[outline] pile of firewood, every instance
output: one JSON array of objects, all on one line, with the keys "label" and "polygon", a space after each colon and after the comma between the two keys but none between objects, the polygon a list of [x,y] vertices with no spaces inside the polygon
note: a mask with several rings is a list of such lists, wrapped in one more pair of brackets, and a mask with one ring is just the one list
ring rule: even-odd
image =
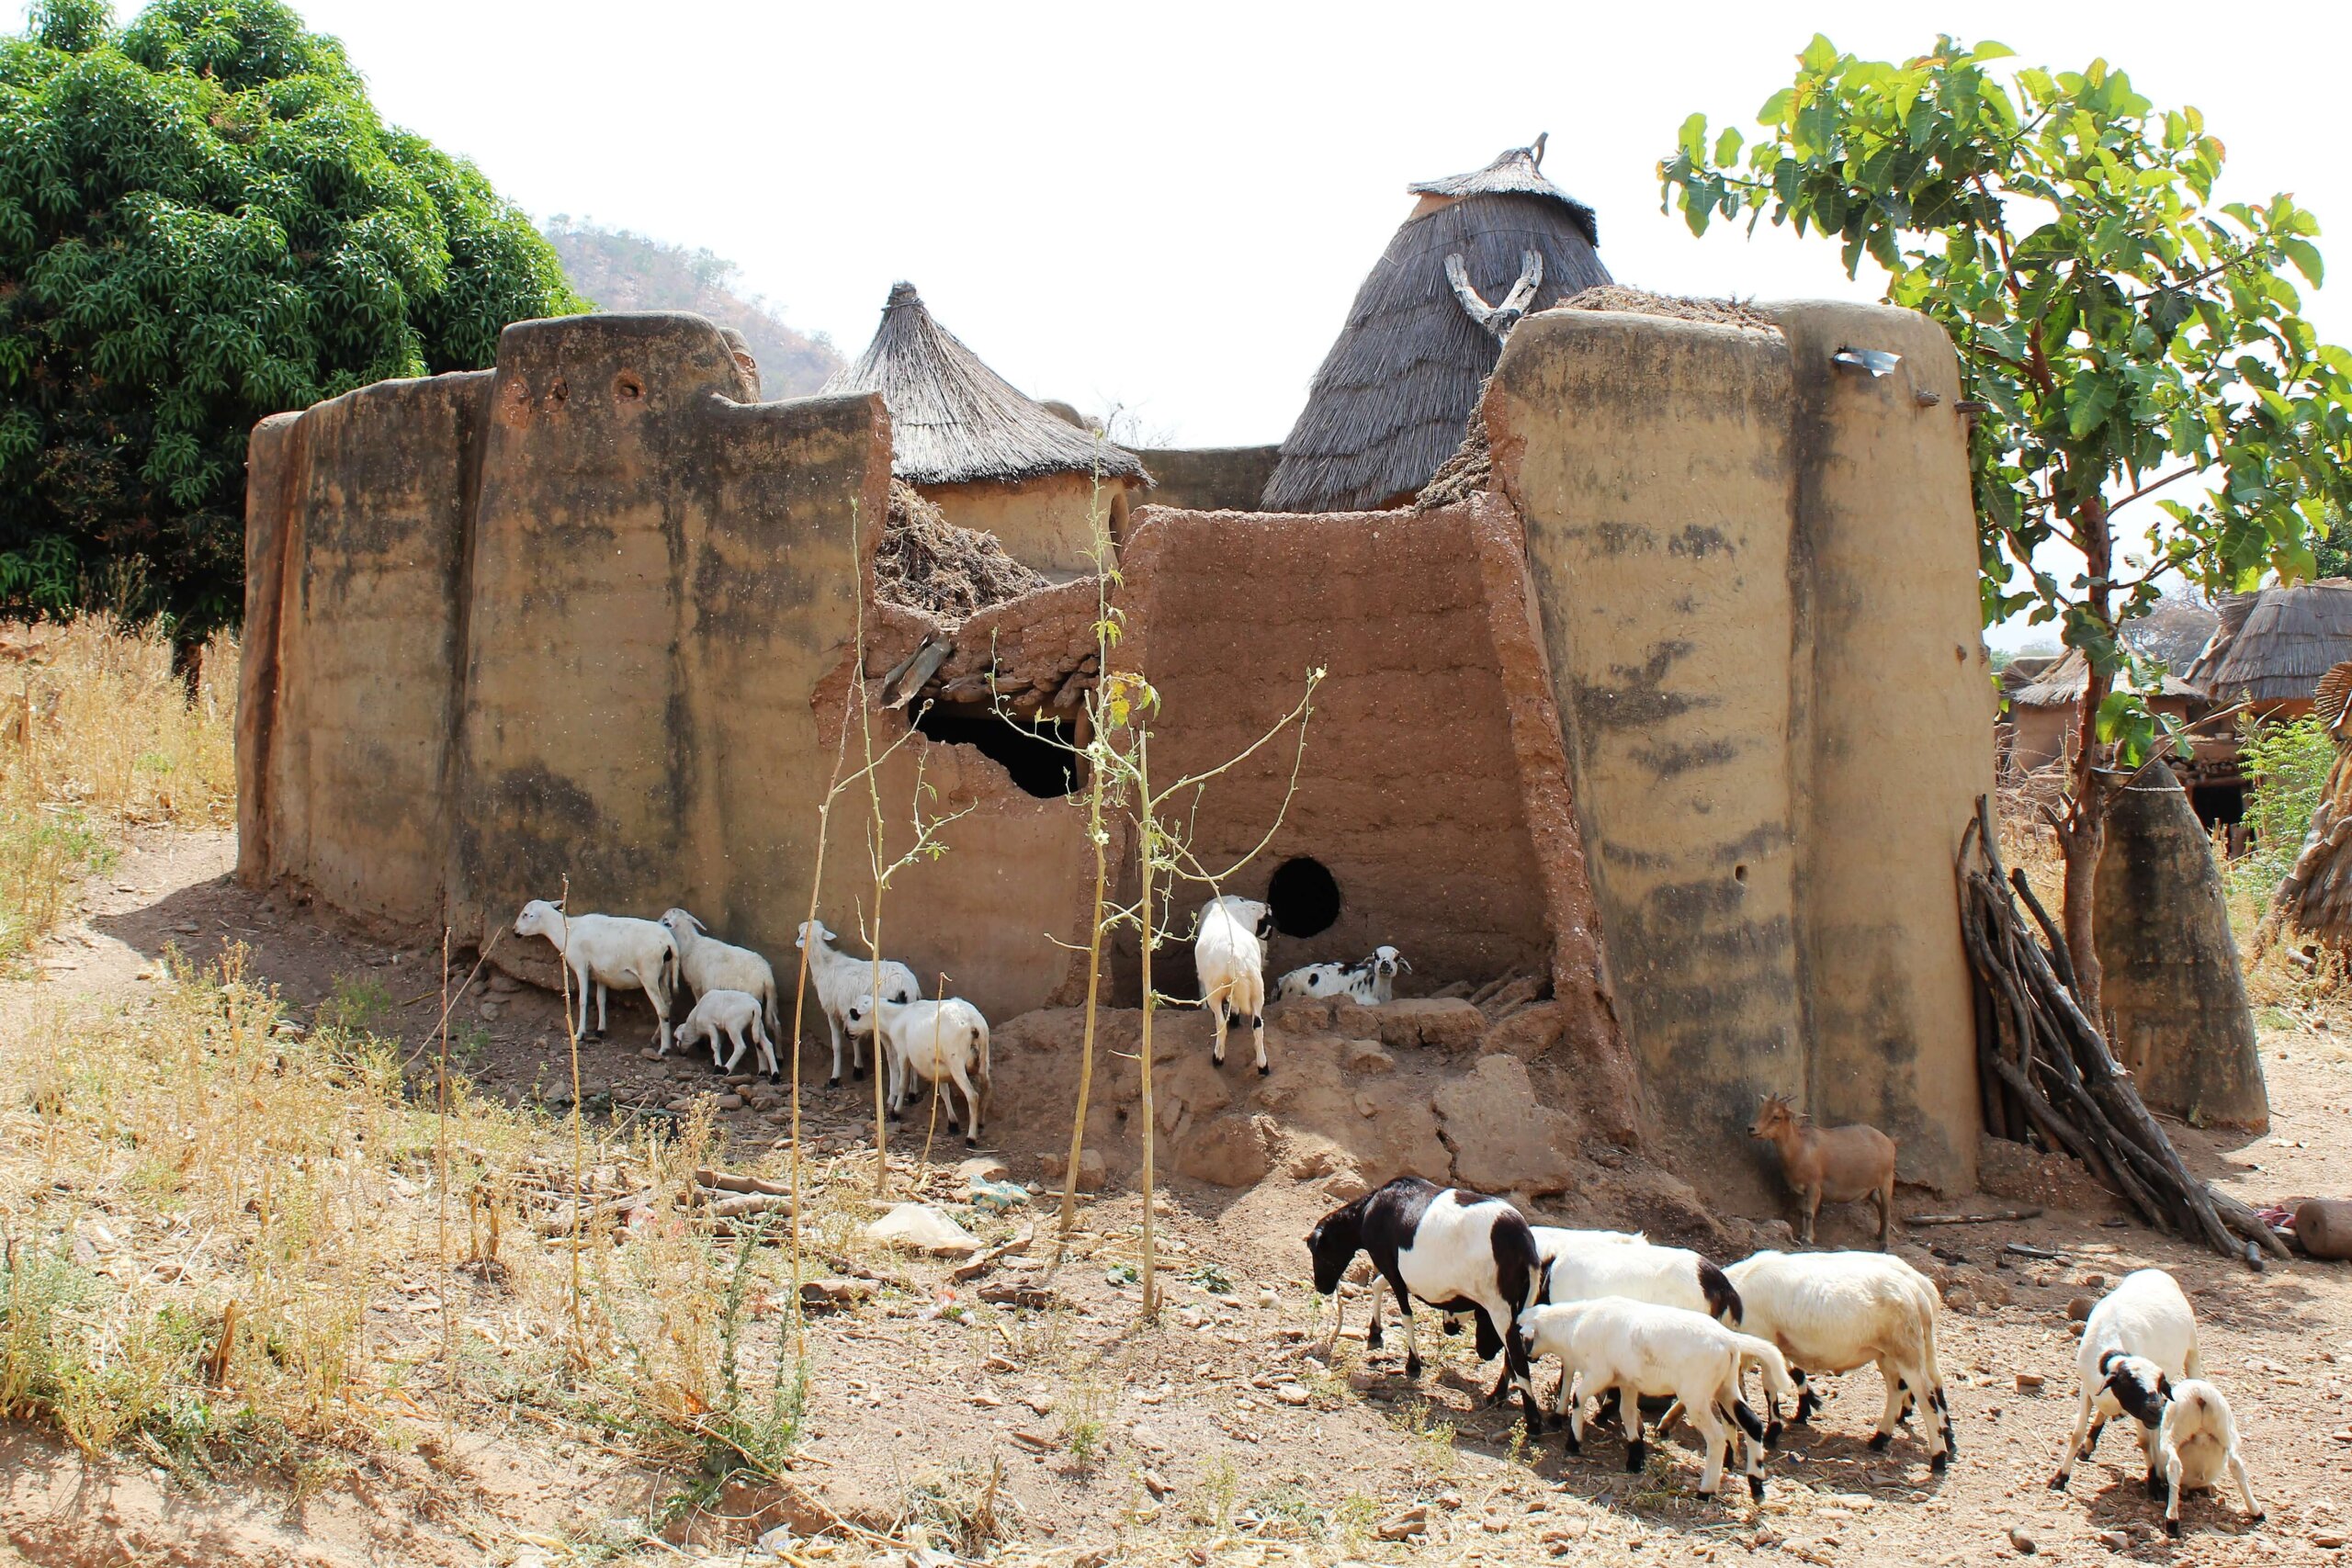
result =
[{"label": "pile of firewood", "polygon": [[2258,1268],[2263,1251],[2286,1258],[2288,1249],[2250,1208],[2192,1176],[2080,1004],[2075,970],[2064,941],[2020,872],[2004,874],[1986,800],[1963,834],[1958,863],[1963,934],[1976,978],[1977,1032],[1984,1125],[1992,1134],[2070,1154],[2152,1226],[2198,1240]]}]

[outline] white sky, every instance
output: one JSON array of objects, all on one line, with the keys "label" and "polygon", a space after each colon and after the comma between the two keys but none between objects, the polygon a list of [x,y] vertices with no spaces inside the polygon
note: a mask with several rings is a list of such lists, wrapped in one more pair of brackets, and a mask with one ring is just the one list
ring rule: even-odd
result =
[{"label": "white sky", "polygon": [[[2057,70],[2105,55],[2161,106],[2195,103],[2230,151],[2227,194],[2259,200],[2282,188],[2352,237],[2352,173],[2330,132],[2352,36],[2352,5],[2270,0],[2218,17],[2211,4],[1983,0],[1953,9],[1855,1],[1465,11],[1446,6],[1321,5],[819,5],[681,0],[655,7],[576,0],[294,0],[311,27],[341,36],[387,117],[480,164],[500,189],[539,218],[562,211],[727,256],[792,324],[862,348],[894,279],[913,280],[944,323],[1030,395],[1133,410],[1148,439],[1192,446],[1278,442],[1364,274],[1408,209],[1406,183],[1469,169],[1548,130],[1547,175],[1598,210],[1602,258],[1619,280],[1660,290],[1769,298],[1878,295],[1875,281],[1848,282],[1830,243],[1719,230],[1702,242],[1660,209],[1653,167],[1693,108],[1747,130],[1815,29],[1871,58],[1913,55],[1956,25]],[[2352,283],[2307,301],[2324,336],[2352,342]],[[2330,231],[2323,247],[2352,271],[2352,246]]]}]

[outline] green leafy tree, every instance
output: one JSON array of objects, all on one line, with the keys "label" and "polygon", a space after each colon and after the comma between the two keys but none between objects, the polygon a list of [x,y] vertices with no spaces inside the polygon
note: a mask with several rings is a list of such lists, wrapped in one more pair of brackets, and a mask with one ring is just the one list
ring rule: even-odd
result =
[{"label": "green leafy tree", "polygon": [[508,321],[581,310],[549,246],[472,166],[382,122],[335,39],[308,32],[278,0],[159,0],[119,30],[102,0],[41,0],[23,38],[0,40],[0,615],[60,615],[92,606],[168,619],[184,650],[242,615],[243,448],[256,420],[379,378],[485,367]]},{"label": "green leafy tree", "polygon": [[[2066,809],[2053,816],[2065,862],[2065,931],[2095,1018],[2099,995],[2090,888],[2116,780],[2107,763],[2136,763],[2167,739],[2137,694],[2116,679],[2133,657],[2120,628],[2156,605],[2159,577],[2176,570],[2207,591],[2250,587],[2267,570],[2308,577],[2327,512],[2352,496],[2345,470],[2352,355],[2321,342],[2302,315],[2293,276],[2319,284],[2318,222],[2284,193],[2261,205],[2214,200],[2225,152],[2195,108],[2159,111],[2104,61],[2077,73],[1987,71],[2010,51],[1939,38],[1932,52],[1902,63],[1860,61],[1816,36],[1792,80],[1758,112],[1764,135],[1746,152],[1736,128],[1711,137],[1705,115],[1691,115],[1659,177],[1696,233],[1718,218],[1781,223],[1838,242],[1850,276],[1867,256],[1888,273],[1887,299],[1933,316],[1956,344],[1969,405],[1984,618],[2053,621],[2091,668]],[[2122,558],[2117,519],[2146,536],[2145,554]]]}]

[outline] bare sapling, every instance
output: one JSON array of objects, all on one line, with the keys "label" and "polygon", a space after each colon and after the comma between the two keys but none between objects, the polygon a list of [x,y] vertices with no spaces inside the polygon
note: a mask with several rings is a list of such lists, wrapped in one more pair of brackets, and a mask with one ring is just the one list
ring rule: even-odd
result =
[{"label": "bare sapling", "polygon": [[1748,1135],[1773,1143],[1780,1156],[1784,1178],[1802,1203],[1801,1245],[1813,1245],[1816,1213],[1822,1201],[1850,1202],[1868,1197],[1875,1202],[1879,1217],[1879,1251],[1889,1249],[1897,1149],[1893,1140],[1873,1126],[1854,1124],[1819,1130],[1782,1095],[1766,1095]]}]

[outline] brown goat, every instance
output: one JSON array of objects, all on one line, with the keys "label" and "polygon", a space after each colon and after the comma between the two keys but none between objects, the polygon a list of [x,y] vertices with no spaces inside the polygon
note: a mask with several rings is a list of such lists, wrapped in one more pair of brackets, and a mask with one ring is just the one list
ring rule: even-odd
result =
[{"label": "brown goat", "polygon": [[1813,1245],[1816,1213],[1822,1201],[1845,1202],[1872,1197],[1879,1214],[1879,1251],[1889,1249],[1897,1149],[1893,1140],[1873,1126],[1858,1124],[1818,1130],[1784,1097],[1768,1094],[1749,1132],[1750,1137],[1770,1140],[1779,1151],[1785,1179],[1804,1204],[1800,1243]]}]

